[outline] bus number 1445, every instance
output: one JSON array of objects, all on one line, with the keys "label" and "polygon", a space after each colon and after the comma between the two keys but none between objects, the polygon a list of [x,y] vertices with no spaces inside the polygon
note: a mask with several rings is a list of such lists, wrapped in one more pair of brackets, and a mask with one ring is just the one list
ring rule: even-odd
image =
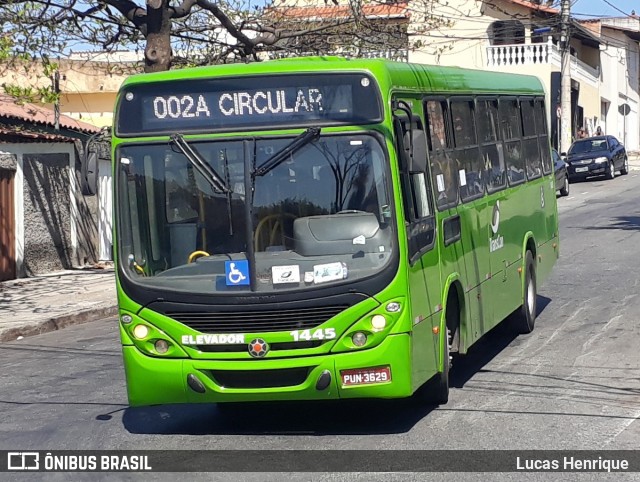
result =
[{"label": "bus number 1445", "polygon": [[336,336],[335,328],[324,328],[326,329],[308,330],[303,330],[291,331],[290,333],[295,341],[323,340],[327,340],[334,339]]}]

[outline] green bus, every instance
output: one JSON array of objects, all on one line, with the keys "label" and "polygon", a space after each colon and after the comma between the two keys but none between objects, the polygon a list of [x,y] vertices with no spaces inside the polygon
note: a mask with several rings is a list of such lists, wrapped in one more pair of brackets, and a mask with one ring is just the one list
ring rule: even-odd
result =
[{"label": "green bus", "polygon": [[452,352],[461,354],[506,317],[523,334],[535,328],[537,286],[548,276],[559,254],[558,219],[543,87],[536,77],[376,60],[350,60],[325,56],[207,67],[129,77],[119,92],[114,123],[115,248],[120,329],[130,406],[179,403],[410,397],[425,403],[447,402]]}]

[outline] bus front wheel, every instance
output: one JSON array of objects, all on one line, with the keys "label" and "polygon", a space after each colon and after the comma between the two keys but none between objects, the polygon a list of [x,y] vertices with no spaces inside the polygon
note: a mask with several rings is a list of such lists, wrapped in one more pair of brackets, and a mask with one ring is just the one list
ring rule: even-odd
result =
[{"label": "bus front wheel", "polygon": [[537,298],[537,293],[534,258],[532,253],[528,250],[525,257],[525,271],[524,269],[525,282],[523,296],[523,303],[516,313],[515,321],[518,332],[522,334],[527,334],[533,331],[535,324],[537,306],[536,302]]}]

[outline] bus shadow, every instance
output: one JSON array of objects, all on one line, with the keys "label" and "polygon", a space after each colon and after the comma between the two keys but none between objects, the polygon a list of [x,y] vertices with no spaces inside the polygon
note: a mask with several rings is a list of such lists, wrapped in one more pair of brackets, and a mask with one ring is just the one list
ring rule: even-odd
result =
[{"label": "bus shadow", "polygon": [[[519,335],[513,327],[511,315],[492,329],[477,341],[468,351],[465,355],[458,357],[454,360],[453,367],[450,377],[450,386],[456,388],[462,388],[475,374],[479,372],[510,344],[516,342]],[[538,294],[536,302],[537,312],[537,318],[542,313],[551,302],[550,298]]]},{"label": "bus shadow", "polygon": [[[264,435],[299,436],[391,434],[406,433],[438,407],[417,404],[411,400],[338,400],[334,401],[276,402],[249,403],[224,406],[212,404],[186,404],[131,408],[124,410],[123,425],[129,433],[153,435]],[[481,338],[465,355],[454,362],[450,383],[453,388],[460,388],[505,348],[516,339],[517,335],[506,320]],[[537,301],[538,315],[544,310],[551,300],[539,295]]]},{"label": "bus shadow", "polygon": [[275,402],[249,403],[236,406],[232,409],[212,404],[172,405],[132,408],[126,409],[123,416],[123,424],[126,430],[133,434],[192,435],[264,435],[299,436],[393,434],[407,432],[436,407],[419,407],[405,400],[340,400],[339,401]]}]

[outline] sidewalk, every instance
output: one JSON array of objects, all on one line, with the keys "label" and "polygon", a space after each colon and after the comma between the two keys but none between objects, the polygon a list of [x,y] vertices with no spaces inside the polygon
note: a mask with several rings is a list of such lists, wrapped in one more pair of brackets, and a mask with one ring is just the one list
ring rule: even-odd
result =
[{"label": "sidewalk", "polygon": [[104,269],[85,268],[52,273],[30,278],[23,278],[15,280],[0,282],[0,342],[15,340],[21,337],[38,334],[63,328],[69,325],[82,323],[109,316],[114,316],[117,312],[117,306],[114,269],[110,268]]}]

